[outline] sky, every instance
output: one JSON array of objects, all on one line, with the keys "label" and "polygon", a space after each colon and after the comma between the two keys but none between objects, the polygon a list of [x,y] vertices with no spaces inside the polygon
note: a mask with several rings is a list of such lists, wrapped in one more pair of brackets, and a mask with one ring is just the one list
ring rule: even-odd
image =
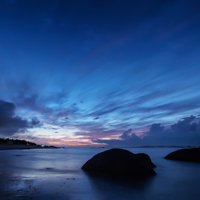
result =
[{"label": "sky", "polygon": [[200,32],[200,1],[196,0],[93,0],[0,0],[0,137],[5,138],[24,139],[41,144],[60,146],[90,146],[129,147],[147,145],[200,145]]}]

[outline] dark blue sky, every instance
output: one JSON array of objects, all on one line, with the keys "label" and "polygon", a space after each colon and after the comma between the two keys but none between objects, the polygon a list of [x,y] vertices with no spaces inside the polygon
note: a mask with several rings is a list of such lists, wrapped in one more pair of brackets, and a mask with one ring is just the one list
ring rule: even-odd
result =
[{"label": "dark blue sky", "polygon": [[139,1],[133,0],[98,0],[75,0],[0,0],[0,7],[0,112],[0,137],[21,138],[40,143],[60,145],[100,145],[105,144],[120,146],[176,144],[185,145],[198,145],[200,141],[200,125],[199,121],[200,103],[200,0],[143,0]]}]

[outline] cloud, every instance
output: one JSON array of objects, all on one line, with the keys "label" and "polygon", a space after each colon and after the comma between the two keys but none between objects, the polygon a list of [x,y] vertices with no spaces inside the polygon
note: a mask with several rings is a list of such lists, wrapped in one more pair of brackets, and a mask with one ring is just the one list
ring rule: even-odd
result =
[{"label": "cloud", "polygon": [[34,116],[29,124],[30,129],[31,128],[40,126],[41,124],[39,120],[35,117]]},{"label": "cloud", "polygon": [[120,137],[122,139],[129,139],[130,137],[129,133],[130,134],[132,130],[133,129],[129,129],[129,130],[124,132]]},{"label": "cloud", "polygon": [[28,128],[32,128],[41,126],[41,124],[39,120],[35,117],[34,116],[31,120],[25,119],[22,118],[22,117],[15,115],[15,106],[13,103],[2,101],[0,99],[0,135],[5,136],[11,136],[15,134],[16,133],[20,133],[26,132]]},{"label": "cloud", "polygon": [[143,144],[143,140],[139,137],[137,136],[133,133],[129,136],[126,135],[131,132],[131,129],[128,129],[130,130],[124,132],[120,137],[121,138],[125,137],[123,138],[125,139],[116,139],[108,140],[96,139],[92,139],[92,142],[99,143],[108,144],[108,146],[113,147],[128,147],[139,146]]},{"label": "cloud", "polygon": [[105,143],[109,146],[132,147],[130,146],[152,145],[184,145],[182,146],[191,145],[199,145],[200,143],[200,118],[192,115],[188,117],[183,118],[176,123],[172,124],[169,128],[167,128],[159,123],[155,123],[151,125],[149,131],[143,133],[143,138],[138,137],[135,133],[131,134],[132,130],[130,128],[129,130],[124,132],[119,138],[120,139],[110,140],[92,139],[93,142],[98,143]]},{"label": "cloud", "polygon": [[149,131],[145,133],[147,136],[148,137],[157,137],[163,134],[164,136],[177,137],[182,137],[182,138],[186,137],[190,137],[195,135],[200,137],[200,125],[199,118],[196,117],[192,115],[189,117],[187,117],[183,118],[176,123],[172,125],[171,125],[169,129],[165,129],[163,125],[162,127],[161,124],[152,124],[152,125]]},{"label": "cloud", "polygon": [[121,133],[121,130],[119,129],[113,129],[111,130],[100,125],[91,123],[84,123],[82,124],[76,125],[76,128],[80,131],[75,132],[75,136],[78,136],[82,138],[83,139],[89,139],[106,138],[104,137],[110,138],[115,137]]},{"label": "cloud", "polygon": [[157,123],[154,124],[153,123],[150,129],[148,133],[147,131],[147,135],[149,136],[153,135],[157,135],[163,132],[164,130],[164,126],[161,126],[161,124]]},{"label": "cloud", "polygon": [[153,144],[157,144],[176,145],[199,145],[200,137],[200,125],[199,118],[195,116],[191,115],[192,116],[183,118],[176,123],[172,125],[167,129],[163,126],[160,125],[162,124],[153,124],[148,132],[145,133],[146,136],[144,138],[147,142],[147,140]]},{"label": "cloud", "polygon": [[116,111],[122,108],[122,106],[118,106],[109,105],[105,106],[105,107],[98,110],[92,113],[90,113],[90,116],[96,116],[96,115],[100,116],[108,114]]}]

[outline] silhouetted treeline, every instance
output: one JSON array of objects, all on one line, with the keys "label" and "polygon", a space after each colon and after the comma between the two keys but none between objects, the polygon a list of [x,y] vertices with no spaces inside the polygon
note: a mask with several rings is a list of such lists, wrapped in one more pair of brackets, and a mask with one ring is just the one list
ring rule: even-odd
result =
[{"label": "silhouetted treeline", "polygon": [[28,145],[26,144],[31,145],[37,145],[35,143],[24,140],[12,139],[7,138],[7,139],[0,138],[0,143],[1,143],[7,144],[9,140],[10,141],[14,144]]}]

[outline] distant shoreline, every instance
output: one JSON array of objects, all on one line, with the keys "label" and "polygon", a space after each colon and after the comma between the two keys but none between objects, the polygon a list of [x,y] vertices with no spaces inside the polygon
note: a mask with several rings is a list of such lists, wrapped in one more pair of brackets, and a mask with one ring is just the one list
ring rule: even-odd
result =
[{"label": "distant shoreline", "polygon": [[47,146],[43,147],[40,145],[29,145],[13,144],[0,144],[0,150],[13,150],[28,149],[56,149],[61,147],[51,147]]}]

